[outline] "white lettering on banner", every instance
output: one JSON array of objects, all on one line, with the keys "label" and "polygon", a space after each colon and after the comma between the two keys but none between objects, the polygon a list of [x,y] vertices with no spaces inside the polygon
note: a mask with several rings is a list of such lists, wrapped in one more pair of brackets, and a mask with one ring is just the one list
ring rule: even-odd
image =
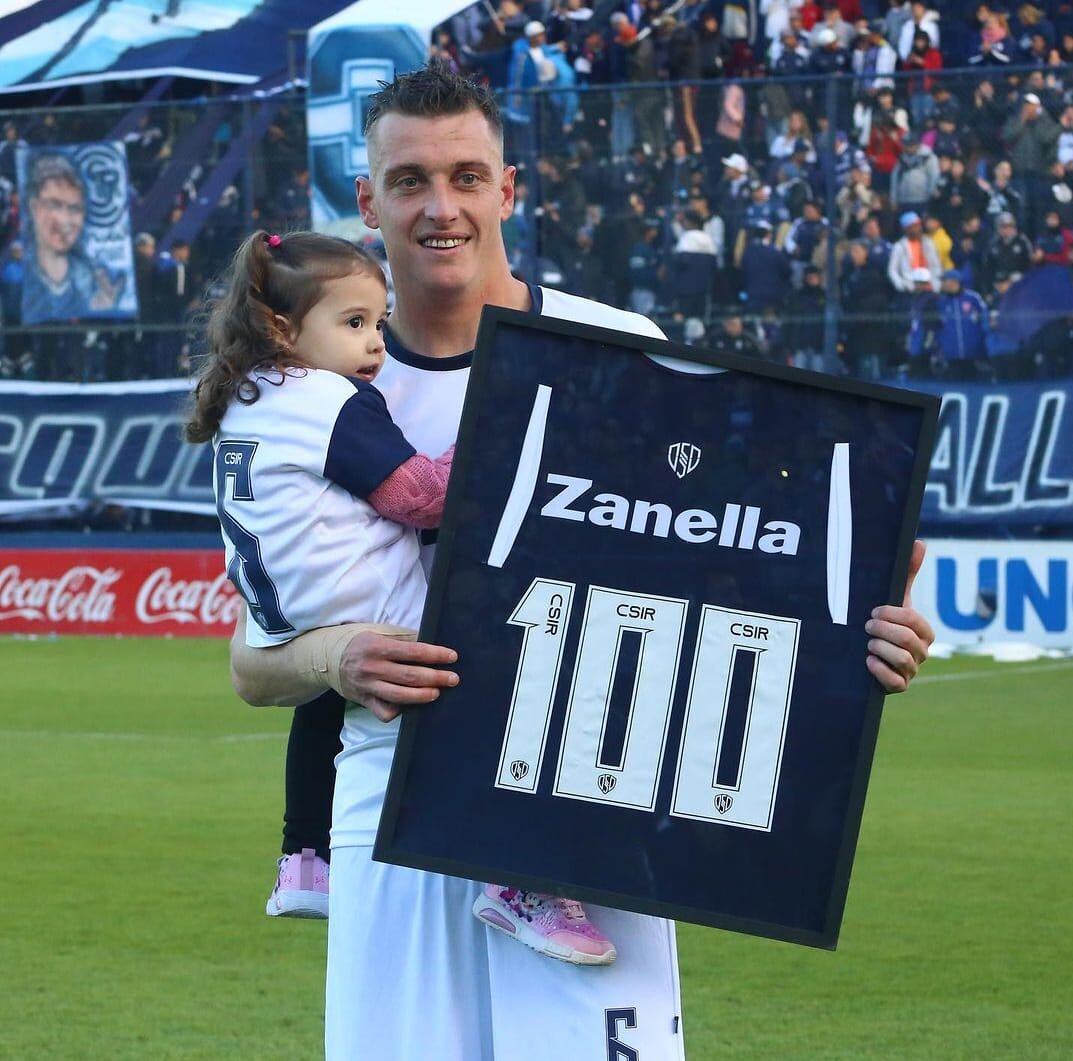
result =
[{"label": "white lettering on banner", "polygon": [[237,620],[243,603],[223,571],[214,580],[173,580],[172,568],[162,567],[156,569],[147,577],[138,591],[135,607],[138,620],[146,624],[167,622],[233,625]]},{"label": "white lettering on banner", "polygon": [[122,577],[122,571],[110,567],[102,570],[86,565],[74,566],[56,579],[21,578],[21,568],[14,564],[0,570],[0,621],[15,618],[72,622],[108,623],[114,615],[116,596],[108,590]]}]

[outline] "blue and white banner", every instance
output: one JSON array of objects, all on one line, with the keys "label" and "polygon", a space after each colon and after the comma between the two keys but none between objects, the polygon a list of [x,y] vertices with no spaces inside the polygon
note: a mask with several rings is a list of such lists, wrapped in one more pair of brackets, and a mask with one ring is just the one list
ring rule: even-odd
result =
[{"label": "blue and white banner", "polygon": [[1023,527],[1073,524],[1073,380],[985,384],[913,383],[914,388],[942,395],[943,402],[936,445],[932,457],[921,519],[927,526],[952,529],[987,524]]},{"label": "blue and white banner", "polygon": [[364,123],[369,96],[378,91],[380,82],[418,67],[427,60],[432,29],[470,5],[470,0],[360,0],[310,30],[308,52],[307,126],[314,229],[351,235],[362,228],[356,205],[354,178],[368,173],[368,153],[364,133]]},{"label": "blue and white banner", "polygon": [[1046,648],[1069,649],[1073,642],[1073,541],[983,541],[929,540],[927,556],[914,584],[913,602],[936,628],[937,641],[961,649],[997,644],[1020,643]]},{"label": "blue and white banner", "polygon": [[182,409],[191,385],[185,379],[111,384],[0,384],[0,521],[73,514],[96,505],[112,504],[214,514],[211,445],[192,446],[181,440]]},{"label": "blue and white banner", "polygon": [[41,147],[19,146],[16,159],[21,208],[20,226],[25,249],[25,274],[21,302],[21,324],[103,318],[128,320],[138,315],[131,233],[126,147],[120,141]]}]

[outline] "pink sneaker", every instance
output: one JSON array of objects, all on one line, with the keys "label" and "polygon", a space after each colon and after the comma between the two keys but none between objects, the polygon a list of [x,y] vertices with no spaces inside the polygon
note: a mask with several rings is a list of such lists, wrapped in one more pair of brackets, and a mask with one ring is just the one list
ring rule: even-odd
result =
[{"label": "pink sneaker", "polygon": [[489,926],[507,934],[542,954],[578,965],[610,965],[618,955],[615,946],[588,919],[583,907],[575,901],[537,892],[505,888],[488,883],[472,908],[475,916]]},{"label": "pink sneaker", "polygon": [[301,852],[281,857],[278,861],[278,874],[276,883],[266,905],[266,913],[270,916],[321,919],[328,919],[329,865],[311,849],[305,848]]}]

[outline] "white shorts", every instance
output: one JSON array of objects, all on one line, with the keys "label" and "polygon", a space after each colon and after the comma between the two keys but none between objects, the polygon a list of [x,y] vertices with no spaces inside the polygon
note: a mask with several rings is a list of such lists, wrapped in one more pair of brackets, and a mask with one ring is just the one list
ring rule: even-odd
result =
[{"label": "white shorts", "polygon": [[479,923],[470,911],[481,887],[474,882],[372,862],[370,847],[345,847],[332,851],[325,1036],[327,1061],[577,1061],[682,1061],[684,1055],[674,924],[662,919],[589,906],[592,919],[616,945],[619,959],[610,967],[577,967],[542,956]]}]

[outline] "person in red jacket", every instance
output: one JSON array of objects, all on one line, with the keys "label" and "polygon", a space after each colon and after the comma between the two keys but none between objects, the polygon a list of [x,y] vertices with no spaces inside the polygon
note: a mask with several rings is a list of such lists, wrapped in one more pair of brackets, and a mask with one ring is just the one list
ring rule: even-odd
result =
[{"label": "person in red jacket", "polygon": [[[924,73],[923,76],[912,76],[907,79],[908,83],[909,103],[913,127],[922,129],[935,108],[935,102],[930,93],[938,80]],[[912,49],[902,64],[906,71],[921,74],[925,71],[937,71],[942,69],[943,63],[941,53],[933,44],[928,34],[921,30],[914,35]]]},{"label": "person in red jacket", "polygon": [[873,120],[866,153],[873,172],[873,185],[877,192],[885,196],[889,194],[892,173],[902,152],[903,131],[891,118],[884,114],[877,114]]}]

